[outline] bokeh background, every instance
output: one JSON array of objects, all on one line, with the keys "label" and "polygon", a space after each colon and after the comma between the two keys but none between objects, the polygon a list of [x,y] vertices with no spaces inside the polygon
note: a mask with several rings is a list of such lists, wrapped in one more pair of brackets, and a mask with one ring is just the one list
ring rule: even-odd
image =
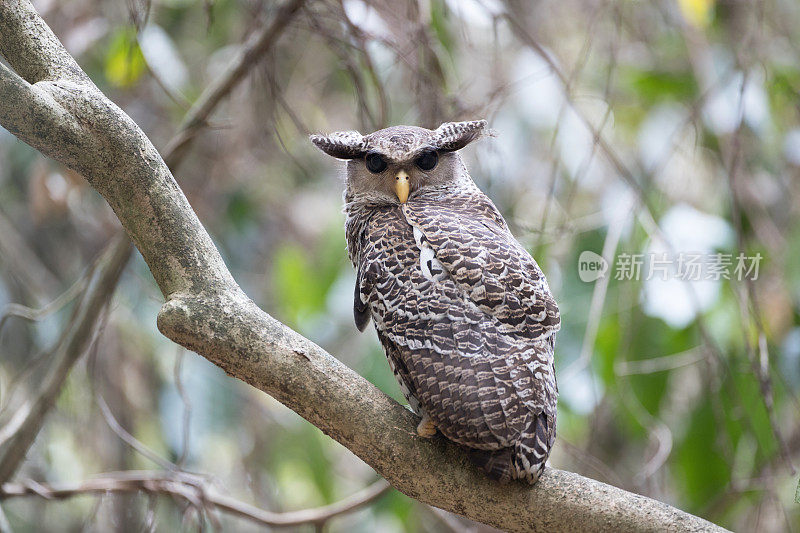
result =
[{"label": "bokeh background", "polygon": [[[341,164],[313,149],[307,134],[355,128],[365,133],[393,124],[438,125],[441,121],[486,118],[495,133],[463,150],[471,174],[504,214],[514,233],[538,260],[563,311],[555,358],[560,389],[558,438],[550,464],[659,499],[738,531],[800,530],[800,504],[795,502],[800,450],[800,4],[792,0],[541,0],[437,0],[419,1],[308,0],[266,57],[253,65],[247,78],[221,105],[174,174],[238,281],[259,306],[322,346],[399,401],[402,397],[371,328],[359,335],[352,321],[353,271],[346,258],[341,205]],[[270,510],[295,510],[336,502],[377,478],[368,466],[291,411],[160,336],[154,323],[162,298],[138,252],[130,261],[84,358],[75,366],[16,480],[77,481],[112,470],[157,468],[153,455],[209,476],[220,491]],[[41,384],[52,346],[70,321],[72,302],[97,255],[120,228],[111,210],[80,176],[47,159],[0,128],[0,307],[14,302],[37,309],[54,300],[34,321],[8,315],[0,331],[0,423],[6,423]],[[165,148],[194,99],[224,71],[241,42],[272,19],[278,4],[264,0],[38,0],[37,8],[95,83],[135,120],[159,148]],[[60,502],[31,497],[0,502],[7,523],[14,531],[195,529],[199,520],[180,502],[134,494],[83,496]],[[618,256],[662,251],[762,255],[758,279],[696,282],[614,279]],[[474,527],[392,492],[363,509],[325,523],[328,531],[445,531]],[[594,283],[578,278],[578,256],[586,249],[604,256],[612,268]],[[220,515],[224,529],[254,530],[246,520]]]}]

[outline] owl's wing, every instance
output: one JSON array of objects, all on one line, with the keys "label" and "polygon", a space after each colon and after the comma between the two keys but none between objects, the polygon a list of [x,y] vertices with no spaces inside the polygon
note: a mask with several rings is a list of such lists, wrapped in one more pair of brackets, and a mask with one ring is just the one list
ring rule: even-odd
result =
[{"label": "owl's wing", "polygon": [[[521,432],[526,415],[513,395],[511,382],[502,387],[493,368],[494,354],[508,349],[507,339],[497,333],[495,321],[473,306],[469,305],[452,279],[437,284],[425,278],[419,268],[420,256],[411,228],[398,209],[376,209],[358,243],[357,258],[358,278],[354,306],[357,318],[362,307],[367,305],[394,372],[410,403],[418,402],[434,420],[437,427],[450,438],[465,445],[494,449],[508,442]],[[495,366],[505,366],[497,360]]]},{"label": "owl's wing", "polygon": [[353,310],[355,324],[360,332],[363,332],[369,322],[370,316],[367,301],[368,294],[363,293],[369,290],[369,286],[365,282],[366,278],[366,274],[362,269],[363,264],[359,264],[357,269],[354,295]]},{"label": "owl's wing", "polygon": [[518,334],[532,340],[547,338],[560,329],[560,315],[558,307],[551,294],[545,278],[535,261],[510,233],[505,222],[491,201],[481,191],[460,195],[451,195],[437,199],[418,198],[403,205],[403,212],[408,222],[421,231],[434,251],[435,255],[462,291],[484,312],[496,319],[504,332]]},{"label": "owl's wing", "polygon": [[[364,307],[368,308],[393,369],[410,403],[417,402],[447,437],[464,445],[485,450],[496,450],[513,446],[523,450],[527,446],[539,455],[528,463],[544,462],[546,455],[531,440],[542,414],[549,420],[555,417],[556,387],[552,369],[554,335],[532,338],[508,321],[496,319],[489,307],[482,309],[469,298],[454,276],[437,277],[422,265],[425,256],[410,225],[408,215],[396,208],[374,209],[354,247],[358,277],[355,308],[357,318]],[[481,242],[497,242],[500,238],[483,235],[487,230],[464,228],[481,238],[472,245],[482,257],[492,246]],[[439,210],[442,219],[437,222],[442,229],[461,224],[460,220]],[[499,278],[507,274],[501,269],[496,273]],[[525,257],[535,266],[529,255],[522,250]],[[539,272],[537,280],[545,281]],[[551,311],[557,313],[554,302]]]}]

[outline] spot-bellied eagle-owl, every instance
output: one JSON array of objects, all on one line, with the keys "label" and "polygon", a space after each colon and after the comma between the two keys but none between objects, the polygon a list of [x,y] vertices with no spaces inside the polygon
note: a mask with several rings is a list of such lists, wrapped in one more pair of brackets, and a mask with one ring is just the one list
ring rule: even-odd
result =
[{"label": "spot-bellied eagle-owl", "polygon": [[416,431],[422,436],[433,436],[437,430],[450,440],[470,449],[470,458],[501,482],[517,478],[533,483],[539,478],[555,439],[557,390],[553,356],[556,333],[560,326],[560,313],[544,276],[532,256],[515,240],[493,202],[476,187],[457,152],[482,134],[486,121],[446,123],[435,130],[400,125],[365,135],[353,131],[311,136],[312,142],[325,153],[347,161],[345,200],[347,251],[357,273],[354,301],[356,327],[363,331],[371,317],[393,371],[410,406],[422,419]]}]

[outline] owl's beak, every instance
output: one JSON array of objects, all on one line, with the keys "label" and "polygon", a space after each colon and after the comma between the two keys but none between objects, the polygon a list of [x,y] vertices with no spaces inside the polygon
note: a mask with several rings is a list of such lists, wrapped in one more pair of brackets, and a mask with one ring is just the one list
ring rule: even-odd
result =
[{"label": "owl's beak", "polygon": [[396,175],[396,181],[394,186],[396,194],[401,204],[406,202],[410,193],[410,185],[409,176],[405,170],[400,170]]}]

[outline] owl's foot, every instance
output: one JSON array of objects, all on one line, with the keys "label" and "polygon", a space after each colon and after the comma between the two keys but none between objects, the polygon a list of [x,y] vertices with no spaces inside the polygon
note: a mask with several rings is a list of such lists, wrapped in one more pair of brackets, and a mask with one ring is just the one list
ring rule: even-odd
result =
[{"label": "owl's foot", "polygon": [[423,414],[422,420],[420,422],[417,427],[417,434],[421,437],[428,438],[432,437],[436,434],[437,430],[435,425],[431,418],[427,414]]}]

